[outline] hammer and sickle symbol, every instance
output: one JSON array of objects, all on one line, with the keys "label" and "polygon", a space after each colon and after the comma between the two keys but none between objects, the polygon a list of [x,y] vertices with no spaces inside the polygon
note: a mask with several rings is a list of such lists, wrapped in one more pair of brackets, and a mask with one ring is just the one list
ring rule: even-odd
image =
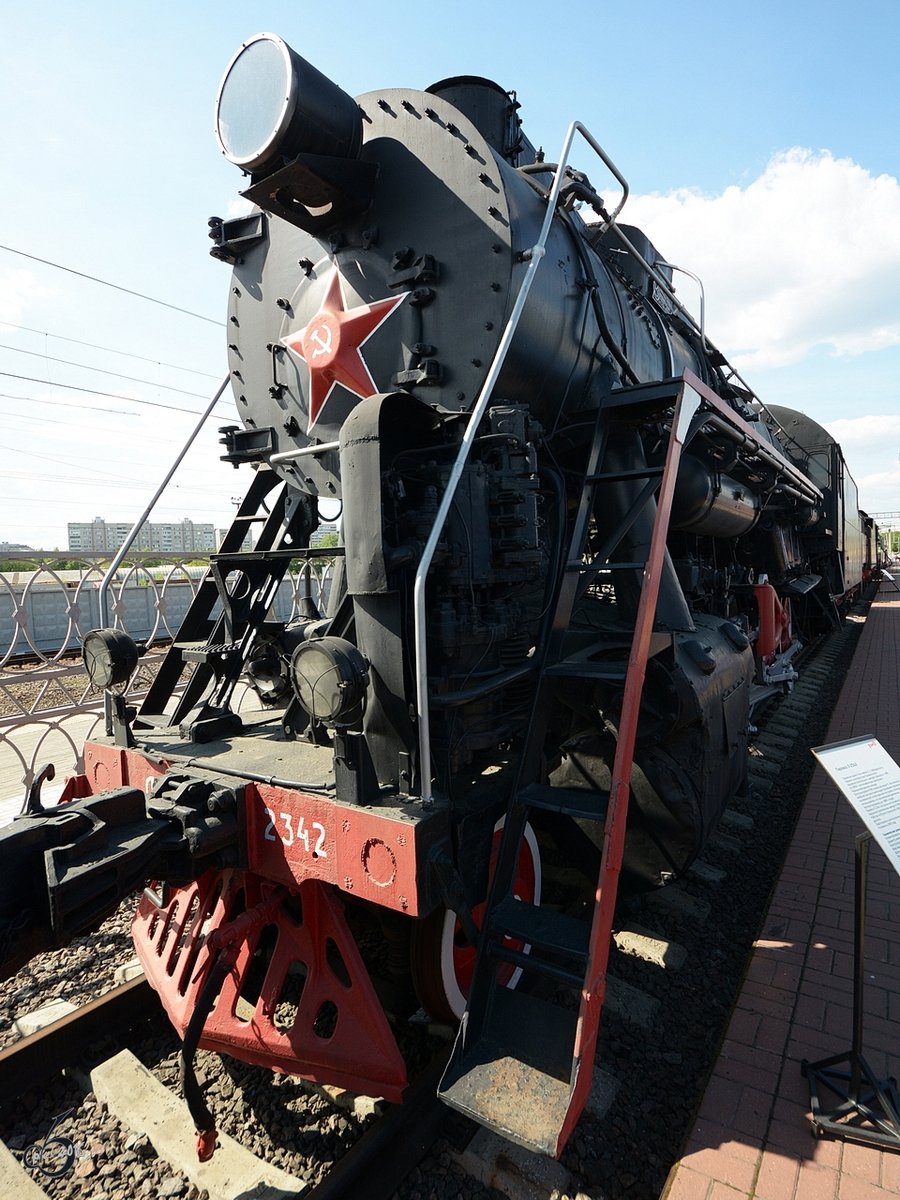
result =
[{"label": "hammer and sickle symbol", "polygon": [[330,325],[323,324],[311,330],[309,337],[310,341],[315,343],[317,347],[312,353],[312,358],[317,358],[324,354],[328,354],[332,351],[333,335]]}]

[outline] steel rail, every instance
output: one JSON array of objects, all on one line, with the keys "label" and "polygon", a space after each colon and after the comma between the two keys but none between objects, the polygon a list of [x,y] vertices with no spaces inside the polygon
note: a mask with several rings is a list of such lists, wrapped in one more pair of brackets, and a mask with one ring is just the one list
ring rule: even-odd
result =
[{"label": "steel rail", "polygon": [[51,1024],[0,1050],[0,1096],[9,1099],[31,1089],[67,1067],[75,1066],[81,1058],[88,1042],[106,1037],[126,1034],[162,1011],[157,995],[142,975],[105,993]]},{"label": "steel rail", "polygon": [[405,1094],[402,1105],[393,1105],[333,1167],[323,1181],[304,1194],[305,1200],[342,1200],[351,1194],[355,1200],[390,1200],[404,1180],[422,1159],[438,1136],[444,1123],[457,1117],[437,1097],[437,1084],[446,1065],[447,1051],[439,1055],[411,1084]]}]

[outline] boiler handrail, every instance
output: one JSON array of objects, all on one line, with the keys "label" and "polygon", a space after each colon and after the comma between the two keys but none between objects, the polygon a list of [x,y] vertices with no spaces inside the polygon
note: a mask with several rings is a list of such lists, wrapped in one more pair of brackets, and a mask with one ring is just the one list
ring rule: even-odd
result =
[{"label": "boiler handrail", "polygon": [[433,803],[426,635],[425,584],[435,551],[480,424],[505,361],[538,267],[544,253],[575,134],[580,132],[604,162],[608,162],[606,154],[585,127],[579,121],[573,121],[567,131],[556,169],[541,230],[534,246],[522,254],[522,260],[529,264],[504,331],[468,422],[433,525],[416,572],[414,584],[414,624],[420,791],[423,804]]}]

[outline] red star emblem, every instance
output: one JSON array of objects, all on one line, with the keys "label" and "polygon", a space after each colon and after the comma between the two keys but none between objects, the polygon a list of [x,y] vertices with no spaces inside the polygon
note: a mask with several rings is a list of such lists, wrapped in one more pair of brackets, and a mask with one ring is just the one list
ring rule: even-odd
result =
[{"label": "red star emblem", "polygon": [[378,388],[362,355],[362,347],[375,331],[406,298],[406,293],[370,304],[347,310],[344,301],[340,272],[335,268],[328,282],[321,307],[305,328],[281,339],[281,344],[306,362],[310,377],[308,433],[316,423],[336,384],[340,384],[359,398],[364,399],[376,393]]}]

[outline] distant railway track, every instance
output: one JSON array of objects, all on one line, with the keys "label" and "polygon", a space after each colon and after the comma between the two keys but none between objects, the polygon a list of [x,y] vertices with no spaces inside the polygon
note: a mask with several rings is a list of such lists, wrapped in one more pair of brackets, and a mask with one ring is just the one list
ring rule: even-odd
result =
[{"label": "distant railway track", "polygon": [[[80,653],[70,653],[55,659],[42,659],[35,656],[19,656],[6,662],[0,672],[0,718],[12,717],[40,719],[48,710],[56,713],[67,706],[83,705],[87,701],[102,701],[102,697],[89,691],[89,679],[84,671]],[[133,694],[140,695],[149,685],[162,659],[163,644],[155,643],[148,658],[141,661],[135,681],[130,689]]]},{"label": "distant railway track", "polygon": [[[80,650],[69,650],[60,655],[38,653],[30,650],[11,655],[2,666],[4,671],[11,671],[43,667],[47,668],[80,666],[82,660]],[[165,650],[173,639],[169,634],[154,639],[152,650]]]}]

